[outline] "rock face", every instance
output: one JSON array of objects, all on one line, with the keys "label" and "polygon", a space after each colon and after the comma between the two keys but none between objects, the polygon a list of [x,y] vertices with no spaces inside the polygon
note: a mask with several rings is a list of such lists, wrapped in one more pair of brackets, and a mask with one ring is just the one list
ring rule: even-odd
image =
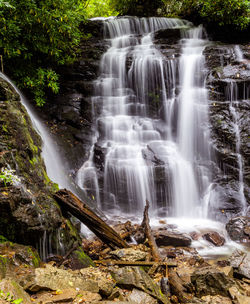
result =
[{"label": "rock face", "polygon": [[112,274],[112,275],[118,286],[130,289],[132,288],[136,288],[145,292],[155,298],[159,300],[163,303],[169,304],[169,301],[162,293],[159,286],[155,283],[145,271],[138,267],[126,267],[118,269],[113,269]]},{"label": "rock face", "polygon": [[83,30],[84,34],[89,33],[91,38],[83,38],[80,46],[81,52],[73,65],[63,66],[57,71],[60,76],[60,93],[57,95],[51,95],[44,107],[40,109],[39,114],[44,117],[45,121],[49,123],[51,131],[54,135],[66,164],[68,164],[69,172],[72,176],[81,167],[84,161],[88,159],[89,153],[92,143],[93,130],[92,123],[94,118],[92,115],[92,104],[91,97],[93,94],[93,82],[98,76],[100,58],[106,49],[105,43],[103,40],[103,26],[102,21],[89,21],[83,25]]},{"label": "rock face", "polygon": [[236,250],[230,259],[230,263],[233,268],[234,268],[234,272],[235,276],[242,277],[246,277],[244,278],[250,279],[250,254],[248,251],[247,253]]},{"label": "rock face", "polygon": [[14,170],[11,174],[18,177],[19,181],[14,180],[12,184],[8,182],[5,184],[2,178],[0,181],[0,228],[1,234],[11,241],[29,245],[39,249],[41,257],[45,260],[48,254],[54,253],[63,255],[71,249],[74,244],[80,243],[80,239],[76,230],[71,223],[71,222],[62,216],[60,209],[52,197],[53,192],[57,191],[57,185],[53,184],[47,176],[44,164],[41,155],[41,140],[39,136],[33,128],[31,121],[26,111],[20,102],[20,97],[8,83],[0,78],[0,121],[2,130],[0,134],[0,170],[4,170],[7,168]]},{"label": "rock face", "polygon": [[231,239],[238,242],[245,243],[250,243],[250,218],[241,216],[242,217],[237,217],[230,220],[226,225],[226,229]]},{"label": "rock face", "polygon": [[216,269],[209,267],[204,267],[194,272],[191,277],[191,281],[194,286],[195,290],[195,293],[200,297],[208,295],[217,295],[228,296],[228,289],[234,285],[234,284],[233,280],[227,277],[224,272],[222,272],[217,269]]},{"label": "rock face", "polygon": [[[216,161],[219,167],[214,167],[215,184],[212,193],[213,199],[220,203],[215,205],[210,204],[211,216],[225,221],[241,211],[248,206],[250,185],[249,174],[249,149],[248,145],[249,131],[249,93],[250,83],[249,46],[245,45],[236,46],[234,45],[220,44],[215,42],[204,50],[208,70],[207,85],[210,102],[210,117],[212,144]],[[242,54],[242,58],[239,57],[238,53],[241,48]],[[243,191],[240,182],[243,179]],[[243,170],[239,169],[242,165]]]}]

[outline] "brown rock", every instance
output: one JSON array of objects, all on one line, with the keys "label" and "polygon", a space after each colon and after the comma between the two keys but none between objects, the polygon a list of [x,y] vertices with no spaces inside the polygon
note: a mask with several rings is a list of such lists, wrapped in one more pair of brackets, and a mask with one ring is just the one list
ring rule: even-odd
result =
[{"label": "brown rock", "polygon": [[209,295],[207,296],[202,297],[202,300],[204,304],[232,304],[232,300],[231,302],[230,298],[221,296],[220,295],[212,296]]},{"label": "brown rock", "polygon": [[166,230],[160,230],[156,232],[154,232],[154,235],[157,246],[167,246],[171,245],[177,247],[187,247],[191,245],[192,239],[187,234],[183,234],[176,232],[169,232]]},{"label": "brown rock", "polygon": [[200,297],[208,295],[219,295],[227,297],[228,295],[228,289],[234,286],[234,281],[232,279],[225,275],[225,273],[220,270],[217,269],[212,267],[205,267],[195,271],[191,276],[191,281],[194,286],[196,296]]},{"label": "brown rock", "polygon": [[214,245],[218,247],[223,246],[225,242],[225,240],[219,233],[215,232],[209,232],[205,234],[202,237]]},{"label": "brown rock", "polygon": [[198,240],[200,236],[197,232],[193,231],[195,232],[191,232],[190,235],[193,241],[194,240]]}]

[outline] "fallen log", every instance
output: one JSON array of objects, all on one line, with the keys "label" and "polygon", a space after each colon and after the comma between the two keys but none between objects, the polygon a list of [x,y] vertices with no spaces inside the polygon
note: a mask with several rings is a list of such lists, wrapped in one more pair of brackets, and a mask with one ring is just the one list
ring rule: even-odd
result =
[{"label": "fallen log", "polygon": [[134,261],[136,262],[130,261],[126,261],[108,260],[97,260],[96,262],[95,260],[95,264],[109,265],[128,266],[155,266],[153,265],[161,266],[177,267],[177,262],[172,260],[168,260],[163,262],[145,261]]},{"label": "fallen log", "polygon": [[146,205],[144,211],[144,215],[143,220],[141,226],[144,229],[147,240],[148,238],[148,243],[151,250],[153,260],[156,262],[160,262],[162,259],[161,257],[157,246],[149,224],[149,218],[148,214],[149,204],[148,200],[146,200]]},{"label": "fallen log", "polygon": [[106,244],[110,247],[114,249],[119,248],[128,248],[129,246],[120,236],[116,231],[107,224],[97,215],[83,202],[71,192],[69,190],[63,189],[56,192],[53,196],[63,209],[69,212],[78,219],[84,224],[98,237]]}]

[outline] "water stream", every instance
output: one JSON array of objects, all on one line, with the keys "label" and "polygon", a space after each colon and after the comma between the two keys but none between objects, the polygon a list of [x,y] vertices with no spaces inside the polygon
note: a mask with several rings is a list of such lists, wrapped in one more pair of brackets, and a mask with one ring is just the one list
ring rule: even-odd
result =
[{"label": "water stream", "polygon": [[244,173],[244,166],[242,157],[241,152],[241,139],[240,120],[240,116],[238,112],[237,108],[239,105],[239,99],[238,86],[236,82],[234,81],[230,81],[227,86],[226,91],[227,98],[230,102],[230,107],[229,105],[230,112],[232,116],[232,125],[235,136],[235,149],[237,160],[239,175],[238,179],[239,185],[239,189],[238,189],[240,200],[240,201],[242,208],[242,212],[243,216],[246,212],[247,208],[247,202],[244,193],[244,177],[243,179]]},{"label": "water stream", "polygon": [[[95,108],[101,108],[101,114],[93,113],[96,118],[96,132],[94,144],[88,161],[84,163],[77,176],[78,185],[90,195],[97,197],[100,207],[104,210],[119,210],[124,213],[133,214],[141,214],[147,198],[150,202],[154,213],[158,215],[185,217],[198,217],[204,215],[203,202],[206,191],[210,184],[210,173],[205,163],[210,160],[209,144],[207,92],[205,88],[205,71],[203,51],[207,41],[203,38],[203,31],[202,27],[193,28],[191,24],[185,20],[161,18],[131,18],[116,18],[104,20],[105,37],[110,46],[101,59],[100,68],[100,76],[95,82],[95,94],[92,99]],[[177,29],[181,29],[182,38],[180,42],[181,54],[180,58],[173,57],[167,60],[154,44],[154,32],[161,29]],[[105,154],[103,180],[100,182],[94,160],[95,146],[101,147]],[[158,113],[152,113],[151,103],[157,103]]]}]

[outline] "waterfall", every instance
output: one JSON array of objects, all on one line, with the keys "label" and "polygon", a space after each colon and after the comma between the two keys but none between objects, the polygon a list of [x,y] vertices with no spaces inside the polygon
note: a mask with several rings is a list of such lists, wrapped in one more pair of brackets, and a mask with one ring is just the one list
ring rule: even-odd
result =
[{"label": "waterfall", "polygon": [[[234,81],[230,81],[227,86],[226,91],[226,96],[230,103],[229,109],[232,116],[232,122],[231,122],[235,136],[235,149],[237,160],[239,174],[238,179],[239,184],[238,191],[240,199],[241,206],[242,212],[241,212],[243,215],[246,214],[247,207],[247,203],[244,192],[244,164],[241,153],[241,143],[240,116],[237,110],[237,108],[239,105],[239,96],[237,83]],[[245,92],[243,92],[243,95],[245,95]],[[248,96],[244,96],[247,98],[248,100]]]},{"label": "waterfall", "polygon": [[18,89],[15,85],[7,76],[0,72],[0,77],[9,83],[15,90],[19,94],[22,104],[25,108],[31,120],[32,124],[34,128],[38,133],[41,137],[42,141],[42,155],[45,165],[47,174],[52,181],[57,183],[60,188],[65,188],[71,191],[81,199],[93,208],[97,213],[101,214],[99,210],[96,209],[94,202],[88,199],[83,192],[71,178],[67,172],[65,165],[63,161],[57,148],[56,142],[50,134],[49,131],[42,120],[39,117],[33,108],[28,101]]},{"label": "waterfall", "polygon": [[236,45],[234,49],[235,53],[236,60],[239,62],[242,62],[244,58],[243,53],[239,46],[240,45]]},{"label": "waterfall", "polygon": [[[202,39],[203,27],[193,28],[191,23],[184,20],[161,18],[148,18],[124,17],[122,18],[111,18],[103,20],[105,37],[109,47],[100,62],[100,77],[94,82],[95,92],[92,100],[96,125],[96,133],[89,159],[79,170],[77,176],[78,185],[90,196],[96,197],[101,208],[107,211],[118,210],[130,214],[141,214],[147,198],[150,202],[156,215],[199,217],[202,213],[202,206],[207,204],[207,192],[210,187],[210,169],[204,164],[210,161],[209,144],[207,92],[205,88],[205,71],[203,51],[206,41]],[[154,32],[166,29],[180,29],[183,37],[180,41],[181,49],[181,57],[166,59],[154,44]],[[102,169],[96,167],[95,152],[96,147],[104,153],[104,165]],[[155,106],[157,110],[151,110]]]},{"label": "waterfall", "polygon": [[23,95],[17,88],[11,80],[5,75],[0,72],[0,77],[7,81],[16,91],[20,96],[21,102],[27,111],[30,118],[33,126],[37,132],[38,132],[42,139],[43,144],[42,149],[42,154],[45,164],[47,173],[50,178],[53,182],[58,183],[59,187],[64,187],[68,189],[72,188],[69,181],[66,177],[66,173],[64,170],[64,166],[62,161],[59,155],[54,141],[50,135],[48,131],[44,125]]}]

